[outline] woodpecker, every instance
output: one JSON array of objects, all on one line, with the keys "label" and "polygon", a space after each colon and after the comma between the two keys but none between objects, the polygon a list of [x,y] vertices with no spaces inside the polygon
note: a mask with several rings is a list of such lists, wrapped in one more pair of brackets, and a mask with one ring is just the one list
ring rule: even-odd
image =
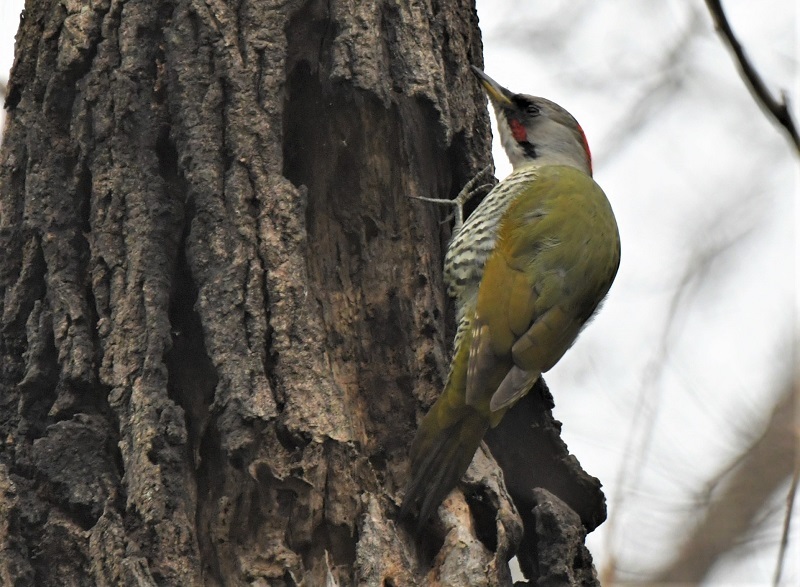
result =
[{"label": "woodpecker", "polygon": [[[446,388],[423,419],[411,447],[411,476],[401,508],[401,516],[408,516],[418,507],[417,528],[421,528],[465,473],[487,429],[498,424],[507,410],[530,390],[539,377],[553,367],[570,348],[611,287],[621,259],[619,233],[610,203],[592,176],[591,153],[580,124],[565,109],[546,99],[508,91],[480,70],[472,67],[494,107],[500,139],[514,171],[494,187],[462,225],[457,224],[445,258],[444,277],[456,305],[457,330]],[[454,200],[445,200],[458,208],[457,220],[462,217],[462,207],[469,193],[464,191]]]}]

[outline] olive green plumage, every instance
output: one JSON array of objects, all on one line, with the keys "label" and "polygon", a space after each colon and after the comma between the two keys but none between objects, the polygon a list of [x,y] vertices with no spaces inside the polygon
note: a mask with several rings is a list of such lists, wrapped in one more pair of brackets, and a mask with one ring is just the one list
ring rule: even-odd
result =
[{"label": "olive green plumage", "polygon": [[[494,188],[453,237],[444,265],[449,292],[456,297],[459,325],[449,377],[444,390],[421,423],[411,448],[411,477],[402,507],[403,515],[419,507],[419,525],[425,522],[465,472],[487,429],[498,424],[507,410],[529,391],[540,375],[556,364],[571,345],[607,293],[616,274],[620,258],[620,240],[614,216],[605,194],[592,178],[586,141],[576,153],[585,153],[585,158],[573,157],[570,150],[547,149],[548,139],[559,134],[541,121],[549,106],[557,116],[577,126],[576,141],[583,135],[573,118],[559,107],[541,99],[511,93],[479,73],[498,112],[498,123],[510,123],[516,143],[541,139],[523,147],[525,156],[517,158],[514,172]],[[543,109],[530,119],[519,112],[519,103],[528,99]],[[524,128],[513,128],[515,116]]]}]

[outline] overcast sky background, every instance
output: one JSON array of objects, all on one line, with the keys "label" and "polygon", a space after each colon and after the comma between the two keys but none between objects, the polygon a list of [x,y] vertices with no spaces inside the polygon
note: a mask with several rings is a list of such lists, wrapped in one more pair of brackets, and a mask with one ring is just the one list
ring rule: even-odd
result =
[{"label": "overcast sky background", "polygon": [[[745,88],[701,1],[478,0],[487,73],[514,91],[549,97],[569,110],[584,126],[594,157],[595,178],[608,195],[619,221],[623,249],[621,269],[604,308],[566,357],[547,376],[566,441],[585,469],[602,480],[615,523],[602,525],[587,541],[600,569],[613,553],[624,572],[644,571],[665,560],[691,527],[703,484],[761,432],[775,398],[794,368],[797,306],[798,163],[787,140],[764,115]],[[793,113],[798,122],[798,8],[795,0],[727,0],[724,4],[734,30],[772,91],[786,90],[794,100]],[[774,572],[787,483],[755,537],[718,564],[707,585],[768,585]],[[7,78],[22,0],[0,0],[0,77]],[[800,585],[800,521],[795,519],[783,585]],[[726,244],[702,272],[692,271],[697,258]],[[676,315],[669,321],[670,304],[687,275],[694,276],[678,302]],[[505,156],[496,144],[494,154],[499,178],[511,171]],[[623,467],[642,456],[641,475],[619,475]]]}]

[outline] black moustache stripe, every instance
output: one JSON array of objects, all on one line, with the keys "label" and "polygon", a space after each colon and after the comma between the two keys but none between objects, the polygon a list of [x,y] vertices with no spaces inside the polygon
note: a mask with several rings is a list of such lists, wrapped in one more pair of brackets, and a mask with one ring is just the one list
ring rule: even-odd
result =
[{"label": "black moustache stripe", "polygon": [[522,147],[524,152],[528,157],[533,158],[537,158],[537,153],[535,147],[531,142],[527,141],[517,143]]}]

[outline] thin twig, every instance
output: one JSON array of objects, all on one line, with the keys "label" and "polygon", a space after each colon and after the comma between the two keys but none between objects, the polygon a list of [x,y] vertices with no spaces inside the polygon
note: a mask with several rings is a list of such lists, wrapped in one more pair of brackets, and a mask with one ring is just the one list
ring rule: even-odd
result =
[{"label": "thin twig", "polygon": [[[786,500],[786,510],[783,525],[781,541],[776,568],[773,581],[773,586],[778,587],[780,583],[789,540],[790,528],[794,503],[797,495],[798,483],[800,479],[800,454],[795,453],[795,465],[791,485]],[[797,434],[795,431],[795,447],[797,450]],[[797,398],[797,387],[795,393],[795,401]]]},{"label": "thin twig", "polygon": [[734,34],[727,19],[720,0],[705,0],[712,17],[716,29],[733,53],[740,72],[747,85],[757,101],[777,123],[786,130],[795,148],[800,156],[800,137],[788,107],[786,94],[782,92],[780,101],[776,100],[772,95],[761,77],[746,55],[742,46]]}]

